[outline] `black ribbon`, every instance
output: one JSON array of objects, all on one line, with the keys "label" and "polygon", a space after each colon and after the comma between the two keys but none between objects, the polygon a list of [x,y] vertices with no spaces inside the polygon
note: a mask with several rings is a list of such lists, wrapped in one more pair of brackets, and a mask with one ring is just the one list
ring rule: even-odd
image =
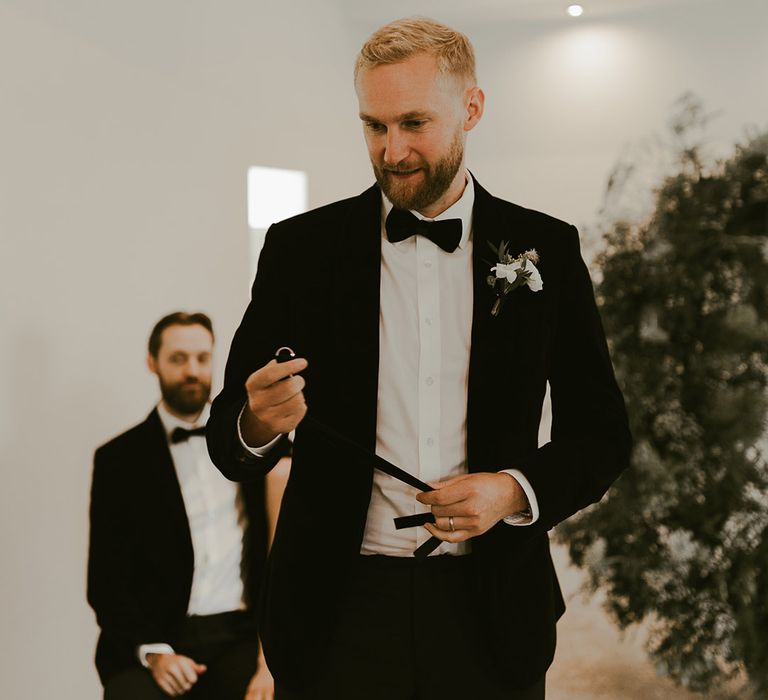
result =
[{"label": "black ribbon", "polygon": [[[334,442],[359,457],[372,462],[374,467],[394,478],[423,492],[434,491],[432,487],[380,456],[358,444],[349,438],[311,416],[306,414],[303,422]],[[428,522],[435,523],[433,513],[429,512],[394,519],[396,529],[402,529],[422,525]],[[414,556],[418,558],[426,557],[438,547],[442,541],[438,538],[433,536],[414,551]],[[282,347],[275,353],[275,358],[278,363],[287,362],[295,357],[295,353],[287,347]]]},{"label": "black ribbon", "polygon": [[[423,492],[433,491],[434,489],[411,474],[403,470],[382,457],[361,446],[330,427],[308,415],[303,420],[338,445],[344,447],[347,451],[372,462],[374,467],[394,478]],[[396,518],[394,520],[396,529],[419,526],[427,522],[435,522],[434,517],[431,512]],[[414,551],[414,556],[418,558],[426,557],[440,545],[442,541],[433,536]]]}]

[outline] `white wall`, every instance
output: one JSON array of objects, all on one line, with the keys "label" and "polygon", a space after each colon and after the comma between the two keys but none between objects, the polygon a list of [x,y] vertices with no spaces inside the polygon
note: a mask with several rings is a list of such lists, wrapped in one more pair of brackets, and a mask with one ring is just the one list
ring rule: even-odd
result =
[{"label": "white wall", "polygon": [[555,0],[515,1],[478,0],[471,3],[446,3],[440,0],[395,0],[377,5],[341,0],[352,17],[351,29],[362,37],[393,17],[392,12],[424,14],[449,22],[472,38],[477,56],[479,82],[486,94],[486,116],[470,136],[468,163],[481,181],[495,194],[583,226],[593,221],[600,206],[608,173],[626,145],[665,130],[674,102],[686,91],[694,91],[716,115],[708,135],[718,150],[740,138],[746,125],[768,128],[768,47],[768,4],[763,0],[596,0],[584,2],[585,14],[576,20],[564,13],[568,3]]},{"label": "white wall", "polygon": [[220,337],[218,364],[223,364],[231,335],[246,303],[249,265],[245,199],[247,167],[255,163],[308,170],[313,205],[364,187],[367,181],[342,167],[358,136],[351,90],[351,60],[336,15],[319,3],[213,2],[190,0],[107,2],[100,0],[0,1],[0,265],[0,372],[0,460],[6,479],[0,498],[2,676],[0,697],[16,700],[48,697],[97,698],[99,686],[91,663],[96,629],[84,600],[88,496],[92,451],[98,444],[142,418],[156,399],[156,387],[143,365],[147,333],[159,316],[176,308],[203,309],[211,313]]},{"label": "white wall", "polygon": [[[0,325],[0,456],[5,482],[0,499],[0,636],[4,671],[0,681],[2,698],[98,697],[98,684],[90,661],[96,630],[84,599],[88,490],[93,447],[143,417],[156,397],[155,386],[142,365],[146,335],[157,317],[175,308],[204,309],[213,316],[219,335],[219,371],[246,300],[248,270],[244,174],[252,163],[308,170],[312,206],[360,191],[370,182],[351,86],[351,62],[358,45],[379,23],[394,18],[383,3],[380,17],[352,15],[342,3],[171,0],[122,3],[99,0],[1,0],[0,5]],[[686,89],[695,89],[720,116],[712,132],[718,142],[737,140],[745,123],[768,126],[768,51],[764,37],[768,11],[765,0],[697,0],[582,21],[490,22],[479,15],[458,21],[477,47],[481,80],[488,97],[486,117],[472,137],[469,163],[483,183],[497,194],[582,224],[593,220],[608,171],[625,142],[662,128],[673,100]]]},{"label": "white wall", "polygon": [[478,53],[491,98],[487,120],[475,146],[484,176],[503,195],[581,225],[591,223],[600,205],[608,173],[625,144],[665,131],[674,102],[687,90],[700,96],[708,111],[716,112],[709,134],[714,151],[740,138],[746,125],[768,126],[768,43],[765,39],[768,22],[768,4],[762,0],[717,1],[697,0],[590,20],[588,14],[576,22],[565,17],[562,22],[505,28],[497,27],[486,35]]}]

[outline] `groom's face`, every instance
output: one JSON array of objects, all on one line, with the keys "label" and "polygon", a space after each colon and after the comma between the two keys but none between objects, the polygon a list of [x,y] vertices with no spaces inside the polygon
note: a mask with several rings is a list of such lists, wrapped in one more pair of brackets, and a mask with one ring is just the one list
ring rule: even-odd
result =
[{"label": "groom's face", "polygon": [[391,202],[398,208],[422,211],[430,209],[453,188],[461,192],[464,180],[463,167],[466,134],[479,119],[480,113],[472,107],[473,96],[477,98],[478,88],[467,88],[459,78],[442,74],[434,57],[426,53],[420,53],[400,63],[381,65],[361,70],[356,81],[356,87],[367,147],[377,181]]}]

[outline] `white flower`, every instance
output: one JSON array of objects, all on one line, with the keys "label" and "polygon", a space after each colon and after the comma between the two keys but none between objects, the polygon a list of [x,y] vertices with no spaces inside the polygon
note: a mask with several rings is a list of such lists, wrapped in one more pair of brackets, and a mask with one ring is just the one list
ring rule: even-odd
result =
[{"label": "white flower", "polygon": [[543,290],[543,280],[538,270],[532,262],[529,259],[526,265],[526,271],[529,272],[529,276],[526,281],[527,285],[533,292],[537,292]]},{"label": "white flower", "polygon": [[521,270],[525,273],[521,282],[525,284],[534,292],[543,290],[543,280],[538,270],[530,260],[516,260],[508,264],[500,263],[491,268],[491,272],[495,272],[496,279],[505,279],[511,284],[515,282]]},{"label": "white flower", "polygon": [[521,286],[527,286],[533,293],[543,290],[543,282],[542,277],[535,265],[539,260],[538,252],[534,249],[528,250],[514,258],[507,251],[507,242],[502,240],[497,249],[489,241],[489,246],[499,258],[497,264],[490,268],[490,274],[487,278],[487,284],[495,291],[496,297],[491,310],[492,316],[498,316],[505,298],[508,293]]},{"label": "white flower", "polygon": [[510,264],[500,263],[491,268],[491,272],[495,272],[496,278],[499,279],[505,278],[509,283],[513,283],[517,277],[517,270],[521,268],[521,264],[518,262],[514,262]]}]

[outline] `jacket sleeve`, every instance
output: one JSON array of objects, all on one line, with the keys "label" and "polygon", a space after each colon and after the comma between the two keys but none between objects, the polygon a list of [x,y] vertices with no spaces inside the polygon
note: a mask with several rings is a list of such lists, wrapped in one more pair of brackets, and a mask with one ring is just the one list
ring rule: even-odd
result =
[{"label": "jacket sleeve", "polygon": [[211,459],[226,478],[236,481],[246,481],[261,477],[275,466],[288,449],[287,438],[283,439],[267,454],[262,457],[254,456],[243,448],[238,434],[237,421],[247,398],[245,382],[252,373],[269,362],[278,348],[290,342],[284,335],[286,307],[284,286],[290,278],[280,265],[279,244],[279,225],[273,225],[267,233],[265,243],[260,255],[258,269],[252,290],[251,300],[233,339],[226,367],[223,389],[213,402],[206,432],[208,448]]},{"label": "jacket sleeve", "polygon": [[534,489],[541,517],[534,527],[548,529],[590,504],[599,501],[610,485],[628,465],[632,443],[623,397],[616,382],[588,271],[580,254],[578,232],[571,226],[566,234],[564,263],[560,292],[560,305],[549,378],[551,390],[552,418],[551,440],[518,466]]},{"label": "jacket sleeve", "polygon": [[87,599],[96,614],[97,622],[104,634],[115,644],[123,646],[132,654],[141,643],[163,642],[162,632],[141,607],[131,589],[132,573],[130,569],[131,540],[125,506],[126,490],[122,488],[115,472],[115,465],[103,448],[99,448],[95,454],[90,506],[90,528],[87,585]]}]

